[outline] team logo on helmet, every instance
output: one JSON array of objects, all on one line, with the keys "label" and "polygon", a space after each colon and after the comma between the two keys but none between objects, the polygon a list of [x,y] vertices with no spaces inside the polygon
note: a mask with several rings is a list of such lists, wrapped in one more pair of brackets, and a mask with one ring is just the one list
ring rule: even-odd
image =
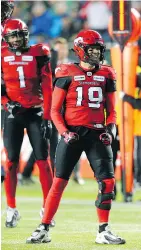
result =
[{"label": "team logo on helmet", "polygon": [[74,40],[74,45],[77,45],[78,43],[80,43],[78,44],[83,43],[83,37],[79,37]]}]

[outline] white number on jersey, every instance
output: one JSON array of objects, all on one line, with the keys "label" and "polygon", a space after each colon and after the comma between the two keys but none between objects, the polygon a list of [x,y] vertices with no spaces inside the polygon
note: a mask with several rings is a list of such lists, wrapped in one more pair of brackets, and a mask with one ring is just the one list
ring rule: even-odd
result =
[{"label": "white number on jersey", "polygon": [[25,83],[25,79],[24,75],[23,66],[19,66],[18,68],[17,66],[17,70],[19,74],[20,88],[22,88],[26,87]]},{"label": "white number on jersey", "polygon": [[[88,98],[90,102],[88,102],[88,106],[92,108],[99,108],[100,106],[100,104],[102,101],[103,100],[102,91],[101,87],[90,87],[88,90]],[[83,87],[78,87],[76,88],[77,94],[77,101],[76,106],[80,106],[82,105],[83,95]],[[94,97],[94,92],[97,92],[98,94],[98,96],[96,97]]]}]

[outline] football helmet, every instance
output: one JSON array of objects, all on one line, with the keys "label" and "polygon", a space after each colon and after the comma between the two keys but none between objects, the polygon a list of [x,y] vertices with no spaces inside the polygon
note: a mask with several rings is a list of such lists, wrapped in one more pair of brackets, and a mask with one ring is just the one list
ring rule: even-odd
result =
[{"label": "football helmet", "polygon": [[6,23],[3,32],[3,37],[11,50],[14,51],[23,51],[28,48],[27,47],[27,46],[29,38],[29,34],[27,25],[21,20],[19,19],[9,19]]},{"label": "football helmet", "polygon": [[[93,30],[83,30],[79,32],[77,36],[74,40],[74,50],[76,54],[79,58],[80,60],[90,64],[91,65],[95,65],[101,63],[99,62],[104,60],[104,54],[106,46],[105,47],[104,42],[100,34],[97,32]],[[90,48],[92,52],[93,49],[96,49],[100,51],[100,55],[94,55],[93,52],[90,56],[89,52],[89,50]]]},{"label": "football helmet", "polygon": [[14,8],[14,1],[13,0],[9,0],[5,1],[7,0],[2,0],[1,3],[1,23],[3,24],[4,23],[6,19],[10,18],[13,12]]}]

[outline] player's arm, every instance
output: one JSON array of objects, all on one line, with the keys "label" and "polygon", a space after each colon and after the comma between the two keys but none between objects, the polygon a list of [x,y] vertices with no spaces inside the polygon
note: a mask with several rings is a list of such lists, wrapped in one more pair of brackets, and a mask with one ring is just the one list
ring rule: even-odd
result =
[{"label": "player's arm", "polygon": [[113,139],[115,139],[116,135],[116,119],[115,102],[116,98],[115,97],[115,93],[114,88],[109,87],[111,88],[109,90],[112,92],[106,92],[106,127],[105,132],[100,135],[100,137],[99,137],[103,144],[107,145],[107,146],[111,144]]},{"label": "player's arm", "polygon": [[55,80],[55,87],[53,93],[52,100],[51,113],[51,117],[58,131],[61,135],[65,132],[68,131],[67,127],[64,120],[62,113],[61,113],[63,105],[64,102],[67,94],[67,90],[69,85],[71,81],[70,77],[62,77],[64,78],[59,78]]},{"label": "player's arm", "polygon": [[5,83],[3,78],[3,74],[1,71],[1,104],[3,105],[4,109],[6,109],[6,105],[10,100],[7,95]]},{"label": "player's arm", "polygon": [[116,135],[116,110],[115,106],[116,102],[116,79],[115,72],[111,69],[110,73],[109,78],[106,79],[106,131],[110,134],[111,134],[114,139]]},{"label": "player's arm", "polygon": [[43,110],[44,108],[43,118],[47,120],[51,120],[50,113],[51,108],[52,92],[52,76],[50,63],[46,63],[48,64],[46,65],[42,68],[42,80],[41,84],[43,97]]},{"label": "player's arm", "polygon": [[2,84],[1,87],[1,104],[3,105],[4,109],[5,110],[12,114],[14,116],[19,113],[23,112],[24,109],[23,108],[20,103],[19,103],[15,101],[11,101],[8,96],[6,92],[6,89],[4,84]]},{"label": "player's arm", "polygon": [[[3,85],[1,85],[1,104],[3,105],[4,109],[6,109],[6,105],[10,100],[7,95],[5,91],[5,86]],[[4,92],[5,92],[5,93],[4,94]]]},{"label": "player's arm", "polygon": [[112,123],[116,124],[116,112],[115,108],[116,98],[116,92],[110,92],[112,93],[107,93],[106,96],[106,125],[110,124],[108,123]]},{"label": "player's arm", "polygon": [[43,45],[42,48],[43,57],[42,55],[43,66],[41,62],[41,66],[40,72],[41,76],[41,85],[43,97],[43,110],[44,108],[43,118],[46,120],[51,120],[50,113],[51,108],[52,92],[52,73],[50,63],[50,51],[48,47]]}]

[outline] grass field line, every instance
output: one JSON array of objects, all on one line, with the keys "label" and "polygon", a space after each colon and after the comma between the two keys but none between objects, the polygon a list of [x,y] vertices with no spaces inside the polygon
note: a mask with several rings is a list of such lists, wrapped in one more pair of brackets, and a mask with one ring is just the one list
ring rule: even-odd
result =
[{"label": "grass field line", "polygon": [[[93,206],[95,202],[95,200],[86,200],[88,199],[84,200],[72,199],[67,199],[65,198],[61,200],[61,204],[65,204],[78,205],[91,205]],[[126,208],[128,207],[129,208],[130,206],[131,210],[135,205],[135,207],[137,206],[141,206],[141,201],[131,202],[128,203],[122,202],[113,201],[112,205],[118,207],[116,206],[120,207],[119,206],[121,207],[122,206]],[[42,198],[38,197],[22,197],[18,196],[17,199],[17,203],[19,200],[20,204],[22,202],[26,203],[24,202],[42,202]],[[5,201],[5,197],[4,200],[2,201]]]},{"label": "grass field line", "polygon": [[[114,226],[114,232],[120,232],[118,231],[133,233],[140,233],[141,231],[141,229],[125,229],[115,228],[115,224],[113,222],[112,226]],[[91,227],[89,230],[86,229],[82,231],[79,230],[78,232],[78,230],[74,232],[69,232],[69,235],[75,235],[77,231],[77,234],[89,233],[93,233],[97,232],[97,229],[93,230],[94,226],[91,231]],[[65,229],[63,230],[59,230],[59,235],[62,234],[63,234],[67,231]],[[18,228],[19,232],[21,233],[23,230],[25,233],[25,228]],[[12,232],[12,229],[8,229],[6,230],[11,230],[10,234],[15,234],[15,233],[14,229]],[[2,241],[4,241],[3,239]]]},{"label": "grass field line", "polygon": [[[31,211],[32,210],[27,210],[23,208],[20,208],[19,211],[20,213],[25,214],[33,215],[34,214],[39,214],[39,209],[37,210],[35,209]],[[70,212],[76,212],[76,207],[73,209],[74,208],[70,209],[72,208],[67,208],[67,211],[66,208],[61,208],[61,212],[67,212],[65,211]],[[114,207],[114,211],[117,210],[121,213],[127,213],[127,211],[122,209],[120,211],[118,207],[117,209],[115,208]],[[6,209],[4,210],[2,210],[1,215],[2,218],[6,213]],[[90,212],[94,211],[94,208],[93,207],[89,207],[86,209],[91,211]],[[137,208],[133,209],[132,208],[132,213],[134,210],[134,212],[138,211],[139,213],[139,209]]]},{"label": "grass field line", "polygon": [[[115,227],[117,228],[113,230],[117,230],[124,231],[127,232],[125,231],[129,232],[127,231],[134,232],[141,232],[140,224],[129,224],[128,222],[126,223],[116,223],[112,222],[112,227],[116,228]],[[26,221],[37,221],[37,224],[41,223],[40,222],[40,218],[24,218],[26,217],[22,218],[21,217],[21,221],[23,218],[24,223]],[[98,223],[96,223],[92,221],[91,224],[92,224],[92,228],[98,228]],[[12,231],[11,229],[7,229],[7,230],[11,230],[11,231],[10,233],[15,233],[15,231]],[[23,227],[19,227],[18,230],[23,230]],[[85,229],[81,230],[86,232],[86,231],[90,232],[89,231]],[[73,222],[71,221],[67,221],[68,224]],[[19,225],[21,225],[22,221],[20,223],[19,221]],[[63,231],[62,232],[66,231],[66,229]],[[61,232],[59,229],[59,233]],[[77,223],[80,224],[80,222]],[[83,224],[82,221],[81,224]],[[122,230],[121,228],[122,226]]]},{"label": "grass field line", "polygon": [[[125,229],[115,228],[115,226],[113,232],[119,234],[117,233],[122,232],[134,234],[139,234],[140,236],[141,230],[139,229],[131,230]],[[78,235],[86,234],[87,233],[96,234],[97,232],[97,230],[96,229],[92,231],[91,229],[92,229],[94,228],[90,228],[90,230],[85,230],[82,231],[78,230],[80,231],[76,230],[75,232],[69,232],[69,235],[73,235],[72,236],[77,234]],[[67,230],[59,230],[59,235],[64,235],[66,231]],[[22,229],[24,230],[19,230],[19,233],[21,233],[25,234],[25,228]],[[13,235],[11,234],[15,235],[15,232],[10,229],[11,230],[10,235]],[[30,233],[34,230],[32,228]],[[4,242],[4,239],[2,239],[2,242]],[[52,236],[52,233],[50,230],[51,234]]]}]

